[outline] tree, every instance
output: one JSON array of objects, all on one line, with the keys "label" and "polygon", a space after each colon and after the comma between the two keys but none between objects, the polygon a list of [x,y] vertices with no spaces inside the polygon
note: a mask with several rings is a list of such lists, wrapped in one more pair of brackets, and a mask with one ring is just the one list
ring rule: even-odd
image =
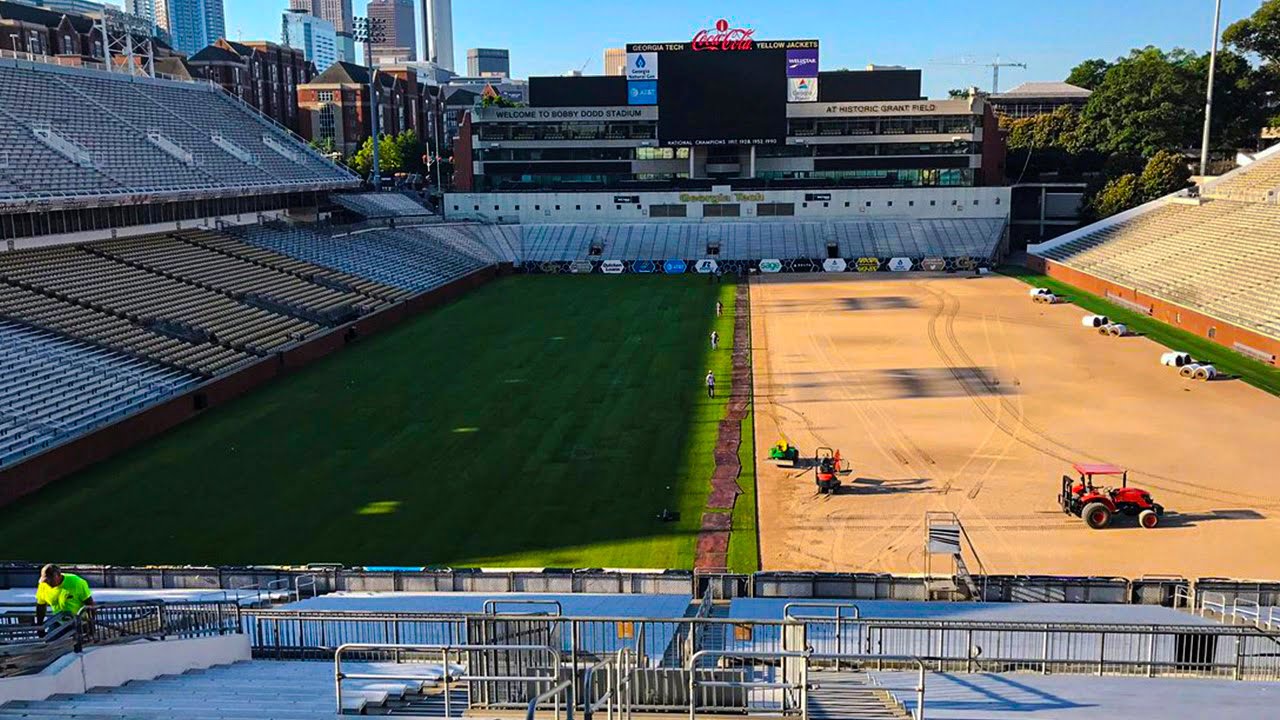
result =
[{"label": "tree", "polygon": [[1111,64],[1101,59],[1092,59],[1084,61],[1072,69],[1065,82],[1078,87],[1093,90],[1100,86]]},{"label": "tree", "polygon": [[426,146],[413,130],[405,130],[394,139],[401,162],[401,168],[404,172],[420,174],[424,172],[425,163],[423,158],[427,150]]},{"label": "tree", "polygon": [[1094,219],[1101,219],[1135,207],[1142,203],[1142,194],[1138,175],[1132,174],[1125,174],[1106,183],[1096,194],[1086,197],[1085,204],[1086,213]]},{"label": "tree", "polygon": [[[379,169],[381,173],[393,173],[402,171],[404,164],[400,146],[395,135],[381,135],[379,142]],[[373,138],[367,138],[359,150],[351,157],[349,166],[358,173],[367,178],[372,171]]]},{"label": "tree", "polygon": [[1120,59],[1107,70],[1102,81],[1095,89],[1082,114],[1086,142],[1105,152],[1126,153],[1149,157],[1160,150],[1189,148],[1198,144],[1202,117],[1203,81],[1197,75],[1192,54],[1180,49],[1167,53],[1155,47],[1146,47]]},{"label": "tree", "polygon": [[1056,149],[1071,152],[1078,152],[1084,149],[1084,138],[1081,131],[1081,122],[1079,114],[1073,108],[1062,106],[1051,112],[1009,121],[1006,127],[1008,131],[1007,145],[1011,149]]},{"label": "tree", "polygon": [[520,107],[518,103],[496,92],[484,95],[481,100],[480,105],[485,108],[492,107],[509,108]]},{"label": "tree", "polygon": [[1138,179],[1143,201],[1153,200],[1186,188],[1189,184],[1191,173],[1185,157],[1177,153],[1165,150],[1159,152],[1149,160]]},{"label": "tree", "polygon": [[1230,24],[1223,34],[1224,43],[1242,53],[1252,53],[1260,57],[1267,63],[1273,65],[1280,65],[1280,0],[1266,0],[1251,16]]}]

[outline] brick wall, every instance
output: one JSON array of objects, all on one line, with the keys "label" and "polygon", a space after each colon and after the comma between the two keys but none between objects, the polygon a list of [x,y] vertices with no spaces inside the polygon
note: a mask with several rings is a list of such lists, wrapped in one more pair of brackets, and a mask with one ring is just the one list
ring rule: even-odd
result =
[{"label": "brick wall", "polygon": [[1114,296],[1149,309],[1149,314],[1154,318],[1174,327],[1184,330],[1231,348],[1238,342],[1252,348],[1275,356],[1280,355],[1280,340],[1231,324],[1196,311],[1093,276],[1057,263],[1033,256],[1029,256],[1028,266],[1032,269],[1103,298]]}]

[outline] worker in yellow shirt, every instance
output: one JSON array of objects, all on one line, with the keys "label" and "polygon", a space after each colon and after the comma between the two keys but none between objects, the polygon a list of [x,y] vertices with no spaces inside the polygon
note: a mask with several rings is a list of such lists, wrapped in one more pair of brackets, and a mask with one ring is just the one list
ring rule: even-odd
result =
[{"label": "worker in yellow shirt", "polygon": [[46,564],[42,569],[36,593],[36,614],[35,621],[38,626],[43,626],[47,610],[51,610],[56,615],[75,617],[84,612],[88,621],[92,621],[94,601],[88,583],[78,575],[62,572],[58,565]]}]

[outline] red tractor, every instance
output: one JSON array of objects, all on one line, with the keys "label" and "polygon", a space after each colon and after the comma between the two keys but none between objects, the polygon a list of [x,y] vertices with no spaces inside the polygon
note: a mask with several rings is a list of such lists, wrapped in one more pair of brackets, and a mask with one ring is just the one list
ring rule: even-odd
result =
[{"label": "red tractor", "polygon": [[832,494],[838,491],[841,484],[839,476],[841,472],[846,471],[847,467],[842,467],[842,459],[839,450],[833,450],[827,447],[819,447],[815,453],[814,464],[815,480],[819,494]]},{"label": "red tractor", "polygon": [[[1108,464],[1074,463],[1073,467],[1079,475],[1078,479],[1063,475],[1059,502],[1064,513],[1081,517],[1091,529],[1101,529],[1107,527],[1115,515],[1122,514],[1132,517],[1136,516],[1140,526],[1147,529],[1156,527],[1164,513],[1164,508],[1153,501],[1149,492],[1138,488],[1129,487],[1127,483],[1127,470]],[[1120,487],[1098,487],[1093,480],[1100,476],[1118,476],[1122,479]]]}]

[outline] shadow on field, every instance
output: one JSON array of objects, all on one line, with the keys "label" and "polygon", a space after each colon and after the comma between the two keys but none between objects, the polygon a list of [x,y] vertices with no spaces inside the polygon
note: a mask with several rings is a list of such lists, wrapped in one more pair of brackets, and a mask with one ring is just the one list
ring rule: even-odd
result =
[{"label": "shadow on field", "polygon": [[884,495],[907,494],[922,494],[937,493],[936,489],[931,486],[933,478],[916,478],[886,479],[859,477],[853,479],[839,488],[836,494],[843,495]]},{"label": "shadow on field", "polygon": [[1197,513],[1187,513],[1169,512],[1161,518],[1161,527],[1193,527],[1206,522],[1240,520],[1264,520],[1268,517],[1252,509],[1223,509]]},{"label": "shadow on field", "polygon": [[[731,368],[732,284],[708,283],[705,277],[516,276],[499,279],[455,302],[375,335],[84,472],[54,484],[0,511],[0,546],[4,560],[134,564],[270,564],[334,562],[352,565],[466,565],[691,567],[724,399],[706,400],[703,378],[713,368],[727,396]],[[76,530],[49,546],[47,530],[75,517]],[[708,365],[707,338],[714,324],[724,340]],[[717,321],[713,306],[725,288],[726,315]],[[665,509],[680,513],[680,521],[663,523],[657,516]]]},{"label": "shadow on field", "polygon": [[[790,390],[822,390],[824,401],[916,399],[963,397],[973,394],[984,396],[1010,396],[1018,393],[1014,384],[1002,382],[991,367],[965,366],[964,367],[880,368],[825,372],[774,373],[772,377],[785,379],[785,386]],[[811,399],[792,401],[797,404],[816,401]]]}]

